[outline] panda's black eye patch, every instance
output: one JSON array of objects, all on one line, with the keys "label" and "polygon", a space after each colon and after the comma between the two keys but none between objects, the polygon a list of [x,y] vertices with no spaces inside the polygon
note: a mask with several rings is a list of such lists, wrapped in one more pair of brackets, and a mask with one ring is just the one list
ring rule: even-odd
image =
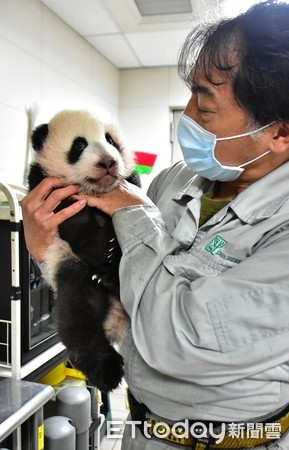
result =
[{"label": "panda's black eye patch", "polygon": [[113,146],[119,151],[120,151],[120,147],[119,146],[113,139],[109,133],[106,133],[105,136],[106,140],[109,144]]},{"label": "panda's black eye patch", "polygon": [[75,138],[69,151],[67,156],[69,164],[75,164],[80,158],[82,154],[84,149],[87,147],[88,143],[86,139],[82,137],[78,137],[76,138]]}]

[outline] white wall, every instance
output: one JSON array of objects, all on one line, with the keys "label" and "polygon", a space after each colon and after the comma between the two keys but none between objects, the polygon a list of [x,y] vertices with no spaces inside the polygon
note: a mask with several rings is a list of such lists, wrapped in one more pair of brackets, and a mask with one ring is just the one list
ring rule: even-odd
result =
[{"label": "white wall", "polygon": [[132,146],[134,150],[149,152],[158,154],[157,159],[152,174],[142,176],[142,184],[145,189],[153,177],[163,168],[171,165],[171,154],[170,129],[172,110],[184,107],[189,99],[189,90],[178,77],[176,67],[163,67],[165,68],[140,69],[122,70],[120,74],[120,113],[119,117],[129,142]]},{"label": "white wall", "polygon": [[0,82],[0,115],[1,133],[0,156],[0,180],[10,183],[22,184],[24,165],[27,144],[28,118],[26,109],[32,105],[33,112],[36,104],[40,107],[37,122],[49,119],[50,115],[58,109],[75,102],[94,103],[108,110],[113,114],[118,115],[119,103],[119,71],[103,57],[89,44],[57,17],[38,0],[0,0],[0,51],[1,59]]}]

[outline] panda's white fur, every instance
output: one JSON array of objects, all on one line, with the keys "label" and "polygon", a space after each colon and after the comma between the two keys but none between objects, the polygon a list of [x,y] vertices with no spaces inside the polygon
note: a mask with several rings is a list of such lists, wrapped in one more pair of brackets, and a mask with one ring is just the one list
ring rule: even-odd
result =
[{"label": "panda's white fur", "polygon": [[[35,185],[33,168],[38,173],[40,168],[44,176],[60,177],[66,185],[79,183],[81,192],[91,195],[110,191],[123,179],[127,178],[132,174],[134,167],[134,155],[127,145],[123,134],[117,122],[103,111],[77,110],[63,110],[54,116],[48,125],[45,136],[33,144],[36,151],[29,178],[30,189]],[[57,297],[59,289],[65,290],[63,280],[59,286],[63,270],[69,267],[76,267],[76,272],[72,272],[71,284],[77,286],[77,272],[81,257],[73,251],[69,243],[57,235],[44,256],[47,269],[46,275]],[[110,343],[120,342],[128,325],[128,317],[121,304],[118,295],[108,289],[108,300],[109,305],[107,313],[101,313],[103,331]],[[115,360],[116,374],[94,374],[94,369],[89,366],[86,374],[101,390],[110,390],[116,387],[122,374],[122,369],[117,368],[121,360]],[[80,151],[84,140],[87,144],[78,157],[75,157],[75,152],[71,155],[71,149],[74,141],[80,137]],[[102,277],[91,273],[88,278],[88,284],[91,284],[91,289],[95,289],[97,298],[97,284],[102,282]],[[65,320],[75,320],[77,325],[77,309],[72,316],[66,318],[59,318],[59,323],[66,327]],[[109,252],[113,255],[115,240],[114,236],[109,242]],[[69,299],[69,294],[64,294],[63,304],[70,310]],[[80,359],[79,348],[73,350],[76,364]],[[79,369],[85,371],[82,366],[86,366],[86,361],[80,363]],[[105,370],[110,372],[109,360]],[[87,299],[88,307],[91,307],[91,299]],[[65,344],[69,347],[69,335]],[[102,351],[107,352],[107,347]],[[73,157],[73,163],[69,160]],[[103,296],[102,290],[99,296]],[[75,305],[71,305],[72,311]],[[105,281],[102,285],[106,287]]]},{"label": "panda's white fur", "polygon": [[[103,111],[98,110],[97,112],[86,110],[63,110],[54,116],[49,123],[49,133],[42,151],[38,153],[35,159],[46,171],[48,176],[55,176],[63,179],[65,184],[79,184],[82,192],[91,194],[109,191],[115,187],[121,179],[127,178],[132,172],[134,167],[133,153],[128,147],[123,133],[116,120]],[[84,136],[89,143],[82,158],[73,165],[67,163],[67,153],[70,148],[73,141],[78,136]],[[115,160],[115,165],[110,169],[108,177],[104,177],[104,169],[97,164],[105,160]],[[114,141],[119,145],[119,150],[109,143],[105,137],[108,132]],[[88,177],[95,181],[95,184],[87,181]]]}]

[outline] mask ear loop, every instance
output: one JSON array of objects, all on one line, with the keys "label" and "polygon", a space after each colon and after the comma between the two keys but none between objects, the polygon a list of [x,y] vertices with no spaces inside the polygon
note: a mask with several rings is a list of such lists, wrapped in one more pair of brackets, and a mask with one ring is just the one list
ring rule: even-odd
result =
[{"label": "mask ear loop", "polygon": [[216,138],[216,141],[221,141],[235,139],[251,135],[261,131],[267,128],[276,122],[277,121],[274,121],[270,123],[261,127],[256,130],[251,131],[241,134],[233,136],[220,138]]},{"label": "mask ear loop", "polygon": [[[266,125],[265,125],[258,129],[250,132],[248,132],[234,136],[221,138],[216,138],[216,141],[222,141],[226,140],[235,139],[242,137],[248,136],[254,134],[263,130],[267,128],[276,122],[277,121],[274,121],[270,123]],[[242,168],[254,162],[271,152],[271,150],[269,150],[245,163],[238,166],[240,168]]]},{"label": "mask ear loop", "polygon": [[238,166],[240,168],[242,168],[255,161],[261,158],[271,152],[271,150],[269,150],[267,151],[255,158],[243,164]]}]

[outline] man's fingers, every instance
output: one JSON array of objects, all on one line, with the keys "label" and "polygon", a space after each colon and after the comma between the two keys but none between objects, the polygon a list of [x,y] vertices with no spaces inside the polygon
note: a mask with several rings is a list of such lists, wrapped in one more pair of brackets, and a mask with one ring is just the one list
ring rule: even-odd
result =
[{"label": "man's fingers", "polygon": [[43,202],[50,192],[54,189],[60,188],[63,184],[63,183],[60,179],[56,178],[45,178],[42,182],[37,185],[31,192],[29,192],[27,196],[22,200],[22,204],[28,203],[32,198],[34,202],[36,199],[39,203]]},{"label": "man's fingers", "polygon": [[[33,214],[37,210],[44,204],[44,211],[51,213],[60,202],[60,201],[69,196],[78,192],[79,187],[76,185],[72,185],[63,187],[63,182],[57,178],[46,178],[23,198],[21,202],[21,207],[26,210],[27,210],[29,214]],[[48,200],[48,204],[46,204],[46,199]],[[50,198],[51,194],[53,196]]]},{"label": "man's fingers", "polygon": [[52,223],[57,227],[67,219],[75,215],[75,214],[83,209],[87,202],[86,199],[81,199],[68,207],[54,214],[54,216],[51,220]]},{"label": "man's fingers", "polygon": [[59,178],[55,178],[50,177],[46,178],[40,183],[36,187],[32,192],[36,192],[35,193],[41,202],[42,201],[55,189],[63,187],[63,180],[62,182]]},{"label": "man's fingers", "polygon": [[64,187],[53,190],[50,194],[43,199],[42,207],[41,207],[44,213],[51,214],[54,210],[61,202],[63,200],[78,192],[79,188],[79,186],[75,185],[71,185]]},{"label": "man's fingers", "polygon": [[43,260],[44,255],[47,249],[52,242],[57,232],[59,225],[67,219],[80,211],[86,204],[86,199],[82,199],[76,202],[56,213],[53,212],[57,206],[63,200],[78,192],[79,186],[75,185],[71,185],[63,187],[63,183],[59,179],[53,178],[47,178],[37,186],[22,200],[21,204],[23,215],[25,238],[28,251],[39,261]]},{"label": "man's fingers", "polygon": [[54,213],[55,208],[60,204],[62,200],[69,197],[78,192],[80,186],[76,185],[71,185],[63,187],[63,182],[56,178],[46,178],[27,195],[21,202],[23,213],[23,220],[30,217],[34,220],[34,224],[41,227],[47,233],[57,230],[58,226],[65,220],[80,211],[86,205],[86,200],[82,199],[82,200],[74,203],[70,206],[55,214]]}]

